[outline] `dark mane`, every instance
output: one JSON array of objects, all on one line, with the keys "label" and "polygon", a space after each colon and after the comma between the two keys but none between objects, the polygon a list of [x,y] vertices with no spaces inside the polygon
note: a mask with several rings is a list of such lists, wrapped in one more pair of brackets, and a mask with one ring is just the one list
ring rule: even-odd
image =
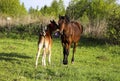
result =
[{"label": "dark mane", "polygon": [[66,18],[67,22],[70,22],[70,18],[66,15],[65,16],[65,20]]}]

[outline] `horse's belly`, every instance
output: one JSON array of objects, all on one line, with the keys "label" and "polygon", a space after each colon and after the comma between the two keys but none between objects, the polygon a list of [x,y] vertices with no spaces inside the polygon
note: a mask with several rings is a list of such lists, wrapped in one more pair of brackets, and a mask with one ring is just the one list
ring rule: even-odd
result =
[{"label": "horse's belly", "polygon": [[74,35],[72,38],[73,42],[78,42],[80,39],[80,34],[78,35]]}]

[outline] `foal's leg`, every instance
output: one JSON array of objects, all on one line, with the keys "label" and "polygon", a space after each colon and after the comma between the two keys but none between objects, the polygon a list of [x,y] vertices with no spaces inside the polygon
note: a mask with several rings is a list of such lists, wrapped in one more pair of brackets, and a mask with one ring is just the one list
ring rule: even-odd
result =
[{"label": "foal's leg", "polygon": [[37,68],[39,56],[40,56],[40,52],[42,48],[43,44],[42,42],[40,43],[39,44],[38,49],[38,53],[36,55],[36,60],[35,67]]},{"label": "foal's leg", "polygon": [[43,48],[43,52],[42,61],[42,65],[45,66],[46,66],[46,48]]},{"label": "foal's leg", "polygon": [[74,43],[73,49],[72,60],[71,58],[71,63],[74,63],[74,54],[76,51],[76,49],[77,43]]},{"label": "foal's leg", "polygon": [[51,63],[51,48],[50,46],[48,53],[49,53],[48,56],[48,61],[50,65]]}]

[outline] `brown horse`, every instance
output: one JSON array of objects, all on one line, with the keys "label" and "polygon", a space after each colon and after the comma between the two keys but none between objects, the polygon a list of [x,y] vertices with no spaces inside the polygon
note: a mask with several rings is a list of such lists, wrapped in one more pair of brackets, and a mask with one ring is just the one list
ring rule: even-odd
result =
[{"label": "brown horse", "polygon": [[38,43],[38,52],[36,56],[36,63],[35,64],[37,68],[38,62],[38,61],[40,54],[41,49],[43,48],[43,52],[42,61],[42,65],[45,66],[46,66],[46,53],[48,53],[48,60],[50,65],[51,61],[51,53],[52,39],[52,33],[57,30],[58,26],[54,20],[49,22],[51,22],[51,23],[47,25],[47,30],[40,33]]},{"label": "brown horse", "polygon": [[59,30],[61,34],[61,40],[63,48],[63,58],[64,56],[63,60],[63,64],[66,64],[64,65],[68,64],[68,57],[70,49],[72,43],[74,43],[73,49],[73,53],[71,61],[73,64],[74,60],[74,54],[76,50],[76,47],[80,39],[80,37],[83,31],[83,26],[77,22],[73,21],[71,23],[68,17],[69,16],[64,15],[66,16],[59,16],[58,25],[59,23]]}]

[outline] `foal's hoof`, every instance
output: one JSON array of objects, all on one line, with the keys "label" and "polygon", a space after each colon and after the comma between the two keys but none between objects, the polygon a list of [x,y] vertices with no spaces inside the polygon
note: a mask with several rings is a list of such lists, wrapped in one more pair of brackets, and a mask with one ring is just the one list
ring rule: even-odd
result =
[{"label": "foal's hoof", "polygon": [[74,64],[74,61],[70,62],[73,64]]}]

